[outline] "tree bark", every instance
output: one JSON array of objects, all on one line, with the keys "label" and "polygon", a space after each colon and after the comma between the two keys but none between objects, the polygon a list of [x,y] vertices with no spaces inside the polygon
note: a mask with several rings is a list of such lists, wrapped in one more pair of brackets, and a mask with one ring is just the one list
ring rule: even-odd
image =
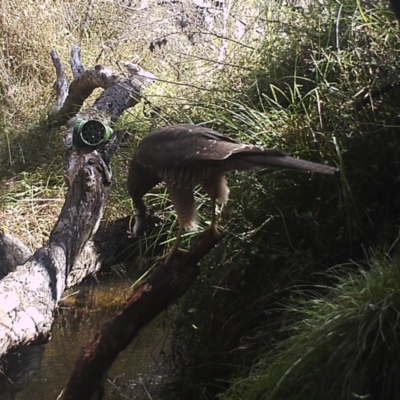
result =
[{"label": "tree bark", "polygon": [[[90,239],[97,230],[107,202],[111,187],[111,178],[110,159],[119,146],[124,135],[123,131],[116,131],[108,144],[101,148],[76,148],[73,144],[73,129],[76,118],[98,119],[108,126],[117,120],[124,110],[137,104],[145,87],[154,81],[154,75],[147,73],[143,76],[124,73],[117,75],[99,65],[85,71],[80,61],[80,49],[75,45],[71,52],[71,65],[74,76],[73,82],[69,85],[66,79],[61,62],[56,52],[52,51],[51,55],[56,69],[57,79],[55,86],[57,93],[57,101],[50,116],[51,125],[60,125],[68,121],[64,142],[64,172],[68,190],[63,208],[51,234],[47,245],[37,250],[25,263],[6,275],[0,282],[0,356],[14,347],[31,343],[43,342],[49,336],[55,308],[65,288],[80,282],[86,276],[94,273],[100,268],[101,259]],[[91,108],[76,116],[84,101],[96,87],[103,87],[104,91]]]}]

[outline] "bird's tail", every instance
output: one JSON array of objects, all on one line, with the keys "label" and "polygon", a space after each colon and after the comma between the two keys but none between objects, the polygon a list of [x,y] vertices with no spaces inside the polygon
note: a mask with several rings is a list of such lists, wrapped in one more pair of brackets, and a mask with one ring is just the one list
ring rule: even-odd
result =
[{"label": "bird's tail", "polygon": [[245,157],[246,161],[260,166],[267,166],[288,169],[296,170],[306,172],[312,172],[324,174],[333,174],[338,171],[338,168],[327,165],[304,160],[291,157],[281,153],[281,155],[263,154],[250,154]]}]

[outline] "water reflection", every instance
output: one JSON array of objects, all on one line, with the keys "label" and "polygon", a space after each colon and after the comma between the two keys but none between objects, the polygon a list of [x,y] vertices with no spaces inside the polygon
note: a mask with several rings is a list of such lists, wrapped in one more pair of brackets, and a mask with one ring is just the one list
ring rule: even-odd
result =
[{"label": "water reflection", "polygon": [[[0,394],[0,400],[31,400],[35,399],[46,400],[55,400],[65,385],[81,347],[86,342],[91,340],[102,324],[114,315],[124,305],[124,301],[130,292],[130,281],[126,279],[107,281],[103,279],[99,282],[91,280],[75,288],[61,304],[58,316],[53,324],[51,341],[46,346],[37,346],[29,351],[29,356],[36,372],[29,368],[30,373],[25,371],[23,379],[12,376],[12,370],[7,370],[8,378],[7,390],[3,390]],[[167,378],[172,376],[169,362],[170,350],[170,333],[167,326],[165,313],[141,331],[139,335],[126,350],[121,353],[108,374],[109,378],[104,399],[158,399],[157,392],[160,384],[166,382]],[[21,390],[21,386],[25,385],[30,380],[29,384]],[[13,357],[21,357],[17,353]]]}]

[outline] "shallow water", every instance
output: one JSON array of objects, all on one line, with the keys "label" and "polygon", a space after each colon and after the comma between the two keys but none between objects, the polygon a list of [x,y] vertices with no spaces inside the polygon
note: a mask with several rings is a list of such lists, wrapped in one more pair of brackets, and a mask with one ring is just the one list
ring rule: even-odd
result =
[{"label": "shallow water", "polygon": [[[99,282],[92,280],[74,288],[67,299],[61,303],[60,312],[53,325],[51,341],[43,346],[31,346],[27,352],[15,352],[9,359],[17,364],[7,366],[8,383],[1,389],[0,400],[12,399],[19,400],[55,400],[65,386],[77,356],[83,344],[92,339],[103,323],[114,315],[123,305],[130,292],[131,283],[128,279],[108,280],[103,279]],[[109,372],[104,399],[158,399],[157,391],[161,384],[169,380],[173,374],[169,361],[171,340],[166,321],[167,317],[163,314],[141,331],[138,337],[121,353]],[[23,367],[21,372],[19,367]]]}]

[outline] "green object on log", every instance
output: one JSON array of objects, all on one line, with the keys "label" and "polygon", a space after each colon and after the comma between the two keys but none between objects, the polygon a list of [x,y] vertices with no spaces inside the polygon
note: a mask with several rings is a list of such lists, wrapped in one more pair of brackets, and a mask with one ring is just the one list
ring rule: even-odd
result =
[{"label": "green object on log", "polygon": [[113,130],[108,126],[97,120],[86,120],[82,118],[78,118],[75,123],[74,127],[73,136],[73,141],[75,146],[79,147],[83,147],[88,146],[95,147],[99,145],[108,141],[113,133]]}]

